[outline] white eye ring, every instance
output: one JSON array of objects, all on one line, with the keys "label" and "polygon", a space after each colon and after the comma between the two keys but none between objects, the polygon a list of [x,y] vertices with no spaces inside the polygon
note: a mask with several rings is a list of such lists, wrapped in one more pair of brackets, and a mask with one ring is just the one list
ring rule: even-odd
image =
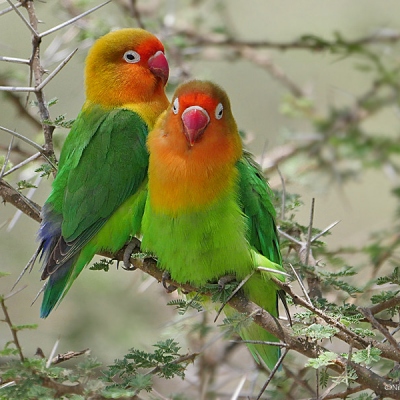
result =
[{"label": "white eye ring", "polygon": [[123,58],[127,63],[136,63],[140,61],[140,54],[132,50],[129,50],[124,53]]},{"label": "white eye ring", "polygon": [[215,116],[217,120],[221,119],[223,115],[223,107],[222,103],[219,103],[216,108],[215,111]]},{"label": "white eye ring", "polygon": [[173,103],[173,105],[172,110],[174,114],[177,114],[179,110],[179,100],[180,99],[176,98]]}]

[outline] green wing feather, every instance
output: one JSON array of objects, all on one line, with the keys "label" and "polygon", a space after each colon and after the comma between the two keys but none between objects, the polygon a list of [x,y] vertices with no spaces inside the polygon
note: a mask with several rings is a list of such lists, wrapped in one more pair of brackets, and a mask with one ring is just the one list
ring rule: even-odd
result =
[{"label": "green wing feather", "polygon": [[[268,261],[269,260],[275,263],[275,268],[283,271],[279,242],[275,220],[275,210],[271,200],[273,194],[266,181],[259,166],[253,159],[250,153],[244,152],[243,156],[236,165],[239,171],[239,193],[242,210],[246,216],[248,227],[248,240],[254,251],[255,266],[263,266],[271,268]],[[272,274],[263,272],[253,276],[245,286],[245,291],[251,300],[259,305],[276,317],[278,316],[278,298],[279,292],[277,287],[270,279]],[[280,355],[280,348],[275,346],[248,344],[249,349],[256,360],[262,359],[270,370],[274,367]],[[259,340],[271,342],[279,341],[278,339],[253,322],[241,330],[241,335],[244,340]],[[276,273],[275,277],[284,280],[283,276]],[[260,254],[266,258],[260,257]]]},{"label": "green wing feather", "polygon": [[128,197],[136,192],[147,174],[148,156],[145,143],[148,129],[143,120],[136,114],[128,110],[112,110],[106,117],[93,136],[88,146],[84,150],[81,157],[74,164],[70,170],[68,182],[65,190],[62,232],[63,236],[68,242],[76,240],[88,229],[99,221],[108,218]]},{"label": "green wing feather", "polygon": [[239,194],[243,212],[247,217],[249,242],[258,252],[277,264],[281,264],[282,262],[276,225],[275,222],[275,210],[271,200],[273,196],[273,194],[266,181],[259,166],[253,159],[250,153],[245,151],[242,157],[237,164],[240,178],[239,185]]},{"label": "green wing feather", "polygon": [[[44,249],[45,263],[43,269],[42,280],[50,276],[42,305],[42,316],[46,316],[71,285],[70,277],[76,278],[85,264],[89,262],[92,256],[88,260],[79,258],[80,251],[92,240],[90,253],[99,249],[94,248],[96,243],[93,239],[120,206],[139,191],[144,189],[148,165],[148,155],[145,143],[148,130],[146,123],[138,114],[126,109],[105,110],[99,106],[94,106],[81,112],[67,138],[60,157],[59,172],[53,184],[53,190],[44,207],[43,220],[39,234]],[[123,242],[129,239],[128,234],[126,238],[110,238],[110,248],[113,248],[112,241]],[[80,267],[73,266],[78,256]],[[128,219],[123,223],[133,225]],[[60,228],[55,228],[54,224],[61,224]],[[128,229],[122,229],[124,233]]]},{"label": "green wing feather", "polygon": [[[67,156],[60,156],[61,172],[68,171],[68,176],[63,178],[63,184],[62,203],[62,236],[67,245],[62,249],[57,259],[59,264],[76,254],[100,229],[115,210],[130,196],[136,192],[144,180],[147,173],[148,159],[145,143],[148,129],[142,118],[132,111],[121,109],[115,109],[107,112],[99,106],[95,106],[88,112],[83,112],[80,117],[77,126],[66,145]],[[79,128],[86,129],[81,133],[85,136],[79,136]],[[54,185],[56,189],[58,183],[56,179]]]}]

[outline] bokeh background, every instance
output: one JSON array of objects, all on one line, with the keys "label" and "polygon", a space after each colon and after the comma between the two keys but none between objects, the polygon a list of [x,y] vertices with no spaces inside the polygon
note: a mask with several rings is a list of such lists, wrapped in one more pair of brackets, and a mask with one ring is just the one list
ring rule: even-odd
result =
[{"label": "bokeh background", "polygon": [[[198,1],[192,0],[136,1],[146,28],[158,34],[165,43],[171,70],[169,96],[177,83],[185,78],[211,79],[224,87],[230,96],[235,117],[240,128],[247,132],[246,145],[261,161],[268,162],[262,155],[291,141],[314,135],[314,129],[306,119],[287,115],[285,108],[289,89],[267,70],[239,56],[237,52],[217,46],[204,48],[191,46],[177,56],[176,41],[170,34],[171,29],[194,29],[207,35],[229,30],[238,39],[252,41],[290,42],[305,34],[316,35],[331,40],[338,31],[346,39],[356,39],[384,30],[400,30],[399,1],[351,0],[322,1],[318,0],[252,0]],[[191,318],[179,318],[174,310],[165,303],[175,295],[167,295],[159,284],[139,271],[129,272],[113,267],[108,273],[84,270],[58,309],[46,320],[39,320],[40,300],[30,305],[42,286],[38,264],[31,273],[25,275],[17,287],[27,287],[7,302],[10,315],[15,324],[38,323],[37,330],[22,332],[20,339],[27,355],[33,355],[39,346],[47,356],[57,339],[61,339],[58,352],[90,348],[93,355],[106,364],[123,355],[131,347],[148,349],[158,340],[172,335],[181,342],[184,350],[195,344],[186,341],[182,328]],[[287,181],[286,190],[300,194],[304,205],[296,215],[299,222],[306,225],[309,217],[311,199],[316,198],[315,227],[323,228],[340,219],[327,241],[329,247],[357,246],[367,242],[372,232],[392,226],[396,204],[390,193],[399,183],[395,176],[389,176],[381,165],[360,174],[361,166],[354,160],[354,177],[343,182],[339,179],[327,178],[315,172],[304,174],[301,170],[308,161],[306,157],[300,157],[281,165],[281,172]],[[343,107],[352,104],[371,84],[371,74],[358,68],[359,58],[298,49],[285,51],[268,49],[257,52],[258,56],[275,66],[308,95],[318,113],[325,115],[330,106]],[[42,45],[42,62],[51,71],[76,46],[79,51],[61,72],[46,88],[47,100],[57,97],[58,101],[50,110],[53,118],[64,113],[67,119],[75,118],[84,101],[83,70],[85,57],[94,37],[116,28],[137,26],[137,21],[121,9],[120,2],[112,2],[74,25],[45,38]],[[22,214],[15,222],[16,210],[9,204],[0,204],[0,271],[11,274],[0,280],[0,294],[7,294],[21,271],[37,247],[36,237],[37,223]],[[28,58],[31,50],[31,41],[29,32],[15,13],[11,12],[0,17],[0,55]],[[35,2],[37,13],[43,22],[39,29],[43,31],[71,18],[71,9],[85,10],[101,2],[96,1]],[[4,93],[0,93],[0,125],[13,129],[40,143],[42,134],[22,117]],[[398,135],[399,109],[390,107],[365,121],[365,129],[375,134]],[[1,62],[0,77],[15,78],[29,84],[28,67]],[[44,178],[31,199],[42,205],[50,191],[51,179]],[[41,164],[36,162],[8,180],[14,185],[20,179],[36,180],[37,175],[33,170]],[[9,329],[0,323],[0,348],[11,339]],[[381,53],[395,62],[399,61],[398,47],[389,47]],[[281,188],[281,180],[276,171],[271,171],[270,180],[272,188]],[[69,131],[57,128],[54,139],[59,146]],[[0,131],[0,145],[7,147],[11,136]],[[27,104],[35,112],[32,95]],[[21,143],[21,148],[30,151],[29,146]]]}]

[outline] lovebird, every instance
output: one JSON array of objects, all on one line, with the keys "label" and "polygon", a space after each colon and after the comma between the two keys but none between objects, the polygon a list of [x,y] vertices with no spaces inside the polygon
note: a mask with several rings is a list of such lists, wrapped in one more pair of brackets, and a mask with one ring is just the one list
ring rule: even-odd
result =
[{"label": "lovebird", "polygon": [[146,139],[149,130],[153,128],[156,118],[170,105],[164,90],[169,74],[169,68],[162,43],[151,33],[141,29],[129,28],[111,32],[97,40],[89,51],[85,64],[85,78],[86,100],[65,141],[60,156],[57,175],[52,185],[52,190],[42,209],[42,221],[38,233],[43,264],[41,280],[48,279],[44,292],[40,314],[42,318],[47,317],[52,310],[64,297],[77,277],[97,252],[102,250],[114,252],[120,249],[131,236],[139,233],[146,197],[148,158]]},{"label": "lovebird", "polygon": [[[142,223],[142,250],[154,254],[158,260],[158,267],[169,274],[172,280],[201,287],[208,283],[214,283],[233,275],[238,282],[252,275],[242,288],[244,295],[274,316],[278,317],[278,287],[270,278],[274,276],[283,282],[284,276],[275,219],[275,211],[271,201],[272,193],[259,168],[248,152],[244,151],[236,123],[232,114],[229,98],[224,90],[212,82],[195,80],[185,83],[178,87],[167,110],[161,114],[147,140],[149,153],[148,196]],[[257,363],[261,358],[270,370],[274,367],[279,357],[280,350],[279,346],[247,344]],[[257,325],[249,318],[249,323],[240,328],[240,334],[243,340],[278,341],[275,337]],[[224,311],[228,316],[233,314],[233,310],[227,304]]]}]

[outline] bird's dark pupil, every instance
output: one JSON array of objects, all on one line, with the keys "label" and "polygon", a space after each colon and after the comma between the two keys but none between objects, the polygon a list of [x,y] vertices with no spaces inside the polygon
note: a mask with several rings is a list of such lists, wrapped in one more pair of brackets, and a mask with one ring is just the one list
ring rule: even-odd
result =
[{"label": "bird's dark pupil", "polygon": [[129,60],[134,60],[135,58],[136,57],[132,54],[128,54],[127,57]]}]

